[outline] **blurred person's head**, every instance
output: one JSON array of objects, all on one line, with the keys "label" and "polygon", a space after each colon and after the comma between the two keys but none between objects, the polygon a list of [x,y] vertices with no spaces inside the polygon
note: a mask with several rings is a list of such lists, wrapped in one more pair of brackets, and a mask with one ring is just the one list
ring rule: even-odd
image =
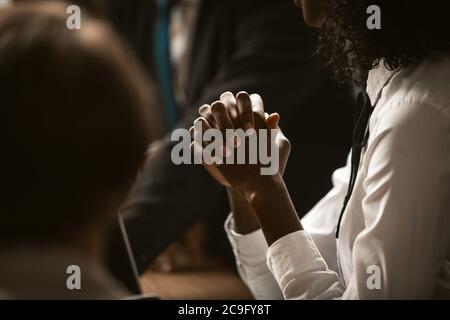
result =
[{"label": "blurred person's head", "polygon": [[[450,12],[450,0],[433,0],[426,2],[419,0],[297,0],[297,4],[301,7],[306,23],[319,29],[319,41],[318,50],[320,55],[324,57],[326,63],[335,71],[336,77],[340,80],[354,80],[362,85],[367,77],[368,71],[378,66],[382,61],[391,71],[400,67],[406,67],[420,63],[432,52],[450,53],[450,34],[448,26],[448,16]],[[371,14],[366,12],[371,5],[377,5],[381,11],[381,29],[369,29],[366,24]]]},{"label": "blurred person's head", "polygon": [[5,247],[29,245],[80,245],[95,246],[109,222],[113,220],[134,181],[151,138],[149,112],[151,105],[150,86],[135,59],[105,25],[84,15],[81,30],[70,31],[66,26],[66,4],[41,2],[14,6],[0,11],[0,135],[1,147],[0,166],[2,190],[0,197],[0,250]]}]

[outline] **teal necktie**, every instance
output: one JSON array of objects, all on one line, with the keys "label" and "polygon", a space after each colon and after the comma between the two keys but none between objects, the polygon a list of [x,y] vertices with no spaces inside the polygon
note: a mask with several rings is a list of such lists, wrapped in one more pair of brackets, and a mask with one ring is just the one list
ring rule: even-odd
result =
[{"label": "teal necktie", "polygon": [[154,37],[155,41],[155,65],[157,77],[161,88],[165,115],[166,125],[169,129],[173,129],[176,124],[177,118],[177,105],[175,99],[172,76],[172,72],[170,50],[170,35],[169,31],[170,23],[170,18],[171,0],[157,0],[157,17],[155,25],[155,33]]}]

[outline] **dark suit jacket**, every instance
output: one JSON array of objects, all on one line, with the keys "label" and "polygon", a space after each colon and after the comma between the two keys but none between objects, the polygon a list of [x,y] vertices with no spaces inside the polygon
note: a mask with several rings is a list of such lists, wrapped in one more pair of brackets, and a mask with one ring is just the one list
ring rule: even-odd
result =
[{"label": "dark suit jacket", "polygon": [[[352,108],[347,88],[336,86],[314,56],[314,32],[304,25],[300,14],[291,0],[207,0],[202,2],[195,37],[188,89],[188,104],[182,108],[183,112],[179,120],[179,126],[188,128],[196,116],[198,108],[204,103],[212,103],[225,91],[235,92],[242,90],[262,95],[268,112],[278,111],[282,117],[281,126],[292,143],[293,149],[285,177],[295,204],[300,215],[305,214],[330,188],[332,171],[344,163],[351,144]],[[176,239],[188,228],[199,220],[214,217],[221,221],[217,225],[223,235],[222,224],[228,210],[224,189],[212,180],[201,166],[188,165],[174,166],[169,158],[172,145],[166,138],[163,146],[140,176],[123,211],[125,222],[139,269],[143,271],[154,258],[171,242]],[[151,39],[152,1],[139,0],[129,1],[110,0],[110,16],[119,31],[125,36],[152,74],[151,44],[144,39]],[[111,262],[115,265],[119,264],[113,253]]]}]

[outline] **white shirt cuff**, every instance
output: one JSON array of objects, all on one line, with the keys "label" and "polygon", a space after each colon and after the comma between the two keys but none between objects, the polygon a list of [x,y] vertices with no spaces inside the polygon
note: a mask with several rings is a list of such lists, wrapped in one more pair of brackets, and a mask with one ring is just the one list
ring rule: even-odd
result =
[{"label": "white shirt cuff", "polygon": [[285,288],[293,279],[297,279],[306,274],[319,271],[327,271],[328,269],[327,265],[309,234],[305,231],[299,231],[287,235],[274,243],[267,251],[267,262],[268,266],[281,288]]},{"label": "white shirt cuff", "polygon": [[231,214],[230,214],[225,223],[225,229],[232,247],[234,251],[236,257],[240,257],[241,260],[245,260],[246,263],[254,264],[265,263],[268,246],[265,238],[261,228],[249,234],[240,234],[235,231],[234,220]]}]

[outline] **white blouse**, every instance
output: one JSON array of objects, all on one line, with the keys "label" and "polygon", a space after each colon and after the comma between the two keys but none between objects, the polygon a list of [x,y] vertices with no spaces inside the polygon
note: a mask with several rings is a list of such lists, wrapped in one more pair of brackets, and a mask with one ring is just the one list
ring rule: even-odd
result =
[{"label": "white blouse", "polygon": [[302,220],[305,231],[292,233],[279,240],[269,248],[260,229],[250,235],[239,235],[233,229],[233,221],[231,217],[226,221],[226,229],[234,251],[241,276],[257,299],[450,299],[450,56],[442,56],[435,54],[418,66],[397,71],[394,75],[382,65],[369,73],[367,91],[373,104],[381,94],[370,122],[370,138],[367,147],[362,156],[358,175],[352,196],[343,217],[339,240],[334,235],[338,218],[347,190],[350,173],[350,164],[332,174],[333,188]]}]

